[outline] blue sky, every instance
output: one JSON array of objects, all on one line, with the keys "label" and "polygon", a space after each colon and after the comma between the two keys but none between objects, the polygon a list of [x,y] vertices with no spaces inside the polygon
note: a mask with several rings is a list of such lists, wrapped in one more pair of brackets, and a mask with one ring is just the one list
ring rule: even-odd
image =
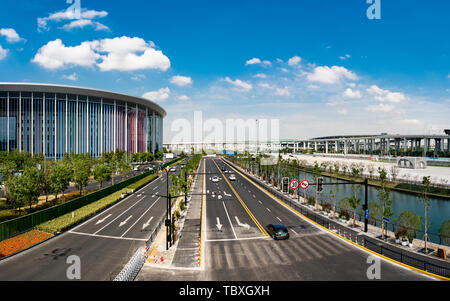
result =
[{"label": "blue sky", "polygon": [[173,122],[180,118],[193,119],[193,110],[201,110],[204,119],[251,118],[280,119],[280,138],[302,138],[336,134],[393,133],[439,133],[449,126],[450,106],[450,2],[442,0],[420,1],[381,1],[381,20],[368,20],[366,0],[274,1],[119,1],[81,0],[81,18],[65,13],[70,5],[64,0],[43,1],[0,1],[0,82],[40,82],[81,86],[110,90],[149,98],[163,106],[168,113],[165,123],[165,141],[170,142],[177,132],[171,130]]}]

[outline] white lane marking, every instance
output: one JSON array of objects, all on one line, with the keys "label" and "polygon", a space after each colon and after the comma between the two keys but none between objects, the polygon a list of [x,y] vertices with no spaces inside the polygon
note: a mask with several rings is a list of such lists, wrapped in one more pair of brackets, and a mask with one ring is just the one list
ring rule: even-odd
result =
[{"label": "white lane marking", "polygon": [[153,190],[153,191],[157,189],[158,187],[157,185]]},{"label": "white lane marking", "polygon": [[281,223],[282,221],[279,217],[276,217]]},{"label": "white lane marking", "polygon": [[[115,204],[107,209],[100,213],[93,217],[98,217],[112,209],[120,204],[121,204],[135,195],[131,194],[125,198],[121,201],[119,201]],[[75,231],[77,229],[81,227],[87,223],[92,221],[94,219],[92,218],[91,218],[87,220],[74,228],[68,231],[69,232]],[[149,185],[154,184],[156,180],[152,181],[142,188],[142,190],[146,189]]]},{"label": "white lane marking", "polygon": [[128,221],[132,216],[131,214],[128,218],[119,224],[119,227],[121,227],[127,223]]},{"label": "white lane marking", "polygon": [[238,225],[247,228],[245,229],[249,229],[251,227],[247,224],[243,223],[241,223],[237,216],[235,216],[236,221]]},{"label": "white lane marking", "polygon": [[238,238],[220,239],[216,239],[204,240],[207,242],[216,242],[233,241],[251,240],[262,239],[271,239],[271,237],[261,236],[260,237],[256,237],[242,238]]},{"label": "white lane marking", "polygon": [[223,226],[220,222],[220,221],[219,217],[216,217],[217,224],[216,225],[219,231],[221,231],[222,226]]},{"label": "white lane marking", "polygon": [[271,211],[268,207],[267,209],[266,207],[267,211],[271,212]]},{"label": "white lane marking", "polygon": [[143,224],[142,230],[143,230],[147,227],[148,227],[150,223],[153,218],[153,215],[147,222]]},{"label": "white lane marking", "polygon": [[108,223],[101,228],[92,234],[96,234],[102,230],[113,222],[125,213],[136,205],[143,199],[146,197],[144,197],[142,198],[136,202],[127,209],[124,211],[119,215]]},{"label": "white lane marking", "polygon": [[299,234],[292,228],[289,229],[297,235]]},{"label": "white lane marking", "polygon": [[104,235],[92,234],[80,232],[71,231],[69,233],[81,235],[94,237],[107,238],[122,240],[126,240],[141,241],[147,241],[147,239],[131,238],[126,238],[111,236]]},{"label": "white lane marking", "polygon": [[261,201],[257,201],[261,204],[262,206],[262,202]]},{"label": "white lane marking", "polygon": [[103,222],[113,214],[110,214],[108,215],[102,219],[97,221],[96,224],[96,225]]},{"label": "white lane marking", "polygon": [[237,240],[237,236],[236,234],[230,218],[224,202],[222,202],[223,204],[223,206],[225,210],[227,216],[232,229],[234,235]]}]

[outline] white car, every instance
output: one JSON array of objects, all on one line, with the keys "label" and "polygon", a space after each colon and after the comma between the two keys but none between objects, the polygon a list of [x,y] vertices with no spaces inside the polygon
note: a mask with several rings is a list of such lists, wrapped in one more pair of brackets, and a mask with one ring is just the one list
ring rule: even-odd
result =
[{"label": "white car", "polygon": [[234,174],[232,174],[229,176],[229,180],[234,181],[236,180],[236,178]]},{"label": "white car", "polygon": [[170,170],[171,172],[175,172],[176,170],[175,166],[174,168],[173,166]]},{"label": "white car", "polygon": [[213,176],[215,177],[212,177],[211,181],[215,183],[219,182],[219,178],[217,176]]}]

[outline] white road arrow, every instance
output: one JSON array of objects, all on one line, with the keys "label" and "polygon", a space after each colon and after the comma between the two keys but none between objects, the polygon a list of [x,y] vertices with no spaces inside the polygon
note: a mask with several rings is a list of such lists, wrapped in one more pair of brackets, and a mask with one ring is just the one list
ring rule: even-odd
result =
[{"label": "white road arrow", "polygon": [[236,221],[238,225],[247,228],[245,229],[249,229],[251,227],[247,224],[244,224],[240,222],[237,216],[235,216]]},{"label": "white road arrow", "polygon": [[128,221],[132,216],[131,214],[126,220],[120,223],[119,227],[121,227],[127,223]]},{"label": "white road arrow", "polygon": [[153,218],[153,215],[147,222],[143,224],[142,230],[143,230],[147,227],[148,227],[150,223]]},{"label": "white road arrow", "polygon": [[101,223],[105,221],[106,219],[112,215],[113,214],[110,214],[108,215],[102,219],[97,221],[96,224],[96,225]]},{"label": "white road arrow", "polygon": [[224,195],[228,197],[232,195],[231,194],[227,194],[224,190]]},{"label": "white road arrow", "polygon": [[217,219],[217,224],[216,225],[219,231],[221,231],[222,226],[223,226],[220,222],[219,217],[215,218]]}]

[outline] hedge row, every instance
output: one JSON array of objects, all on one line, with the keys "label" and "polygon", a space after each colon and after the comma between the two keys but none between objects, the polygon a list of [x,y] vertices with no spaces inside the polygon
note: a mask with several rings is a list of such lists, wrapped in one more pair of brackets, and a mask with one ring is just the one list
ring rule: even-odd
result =
[{"label": "hedge row", "polygon": [[48,232],[54,234],[61,232],[69,228],[74,225],[79,223],[94,215],[105,208],[115,203],[121,199],[122,193],[127,194],[132,190],[134,191],[140,188],[148,183],[157,177],[157,175],[150,175],[112,194],[90,204],[82,207],[74,211],[61,216],[36,226],[36,229]]}]

